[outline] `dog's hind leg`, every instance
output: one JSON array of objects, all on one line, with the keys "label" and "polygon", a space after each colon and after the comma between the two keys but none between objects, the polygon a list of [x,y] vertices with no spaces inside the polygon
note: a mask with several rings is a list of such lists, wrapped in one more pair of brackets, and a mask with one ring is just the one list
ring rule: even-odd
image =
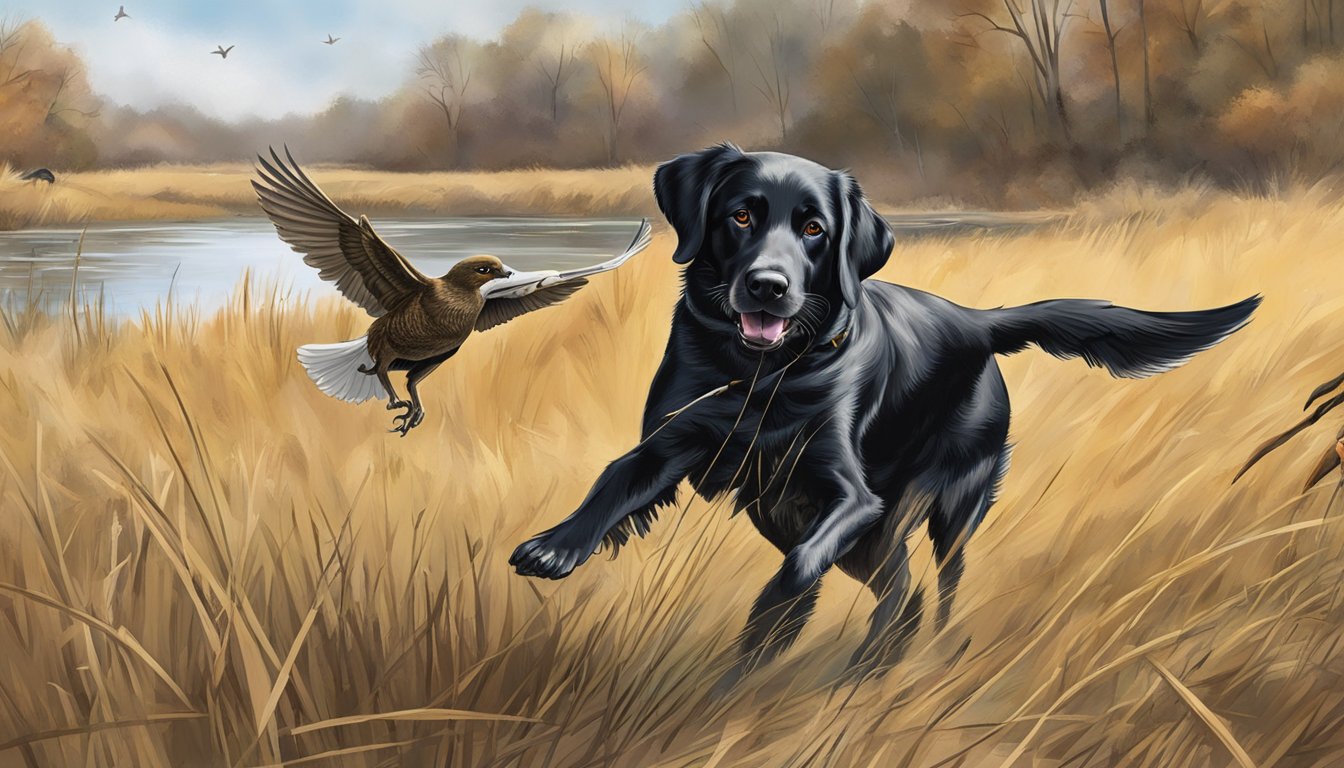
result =
[{"label": "dog's hind leg", "polygon": [[[902,659],[911,639],[918,630],[922,619],[923,595],[921,590],[910,591],[911,579],[908,563],[908,550],[902,535],[895,541],[876,541],[871,549],[884,552],[884,556],[875,559],[866,552],[852,552],[838,563],[845,572],[866,584],[876,597],[876,605],[871,616],[868,633],[851,658],[850,667],[856,671],[876,670],[892,666]],[[884,532],[879,531],[869,535],[882,536]]]},{"label": "dog's hind leg", "polygon": [[939,592],[935,628],[940,631],[946,626],[960,581],[965,569],[964,547],[994,502],[998,483],[1007,470],[1010,450],[1006,445],[996,453],[977,462],[949,479],[944,479],[929,516],[928,531],[933,544],[935,560],[939,568],[938,578]]}]

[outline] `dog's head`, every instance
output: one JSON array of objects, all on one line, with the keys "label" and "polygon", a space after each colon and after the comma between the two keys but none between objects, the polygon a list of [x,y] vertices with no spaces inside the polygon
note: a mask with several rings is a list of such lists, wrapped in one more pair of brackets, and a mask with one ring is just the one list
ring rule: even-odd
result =
[{"label": "dog's head", "polygon": [[687,272],[686,302],[694,315],[708,326],[736,332],[741,343],[754,350],[778,349],[791,337],[824,342],[816,337],[832,323],[844,307],[853,309],[860,299],[860,282],[883,267],[894,243],[889,225],[871,208],[853,177],[801,158],[778,153],[745,153],[734,146],[725,144],[673,159],[657,168],[653,184],[658,205],[679,236],[674,261],[692,265]]}]

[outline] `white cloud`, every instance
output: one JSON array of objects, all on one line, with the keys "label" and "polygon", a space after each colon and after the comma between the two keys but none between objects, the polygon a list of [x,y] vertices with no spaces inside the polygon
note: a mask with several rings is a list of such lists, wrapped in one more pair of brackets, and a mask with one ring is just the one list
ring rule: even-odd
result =
[{"label": "white cloud", "polygon": [[[211,5],[167,5],[163,0],[134,0],[125,5],[132,18],[112,22],[119,0],[15,0],[13,13],[47,22],[58,40],[75,48],[84,60],[93,89],[111,102],[148,110],[172,101],[189,104],[209,115],[231,120],[321,111],[342,93],[370,99],[388,95],[411,76],[416,47],[450,31],[482,37],[493,37],[527,5],[565,9],[616,20],[629,15],[631,8],[618,0],[451,2],[444,0],[384,0],[380,2],[329,0],[292,0],[270,3],[259,0],[211,0]],[[679,0],[660,0],[638,9],[642,20],[655,22],[683,7]],[[209,53],[218,45],[236,45],[225,61]],[[342,39],[334,47],[320,43],[328,32]]]}]

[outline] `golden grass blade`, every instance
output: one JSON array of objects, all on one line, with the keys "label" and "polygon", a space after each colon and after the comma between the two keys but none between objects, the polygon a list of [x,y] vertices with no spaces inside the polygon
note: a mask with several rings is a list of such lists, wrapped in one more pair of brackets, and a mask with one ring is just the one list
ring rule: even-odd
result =
[{"label": "golden grass blade", "polygon": [[[1133,649],[1082,678],[1057,698],[1047,710],[1036,718],[1036,722],[1028,733],[1018,744],[1014,750],[1001,764],[1006,768],[1014,764],[1024,753],[1028,745],[1040,731],[1048,720],[1057,719],[1055,714],[1062,706],[1089,686],[1101,680],[1107,675],[1163,646],[1191,636],[1199,631],[1207,630],[1209,626],[1194,630],[1182,629],[1165,634]],[[1015,717],[1006,722],[1014,722]]]},{"label": "golden grass blade", "polygon": [[1214,734],[1242,768],[1255,768],[1254,761],[1236,739],[1226,724],[1214,713],[1187,687],[1168,669],[1159,661],[1151,655],[1145,655],[1146,659],[1187,705]]},{"label": "golden grass blade", "polygon": [[124,720],[96,723],[90,725],[57,729],[28,734],[0,744],[0,752],[27,746],[38,742],[78,735],[87,735],[102,731],[152,725],[177,721],[202,719],[208,716],[204,713],[190,712],[177,712],[156,714],[133,720]]},{"label": "golden grass blade", "polygon": [[[199,594],[183,554],[173,545],[166,526],[168,517],[151,492],[129,467],[116,456],[108,446],[91,433],[87,438],[117,469],[144,504],[134,503],[127,505],[137,515],[167,558],[183,588],[188,594],[199,620],[199,625],[205,634],[213,653],[218,654],[221,648],[221,641],[218,630]],[[103,477],[110,487],[117,487],[109,478]],[[94,474],[102,474],[94,470]],[[151,510],[158,515],[151,514]]]},{"label": "golden grass blade", "polygon": [[289,730],[289,735],[294,736],[330,728],[376,721],[497,721],[522,722],[547,724],[543,721],[535,718],[455,709],[418,708],[380,713],[373,713],[335,718],[299,726]]},{"label": "golden grass blade", "polygon": [[425,740],[421,738],[392,742],[384,742],[354,746],[330,750],[277,763],[260,766],[256,768],[281,768],[321,761],[333,758],[403,747]]},{"label": "golden grass blade", "polygon": [[82,250],[88,226],[87,222],[81,231],[74,259],[71,278],[69,301],[73,331],[77,342],[81,340],[78,317],[78,307],[77,296],[79,268],[82,256]]},{"label": "golden grass blade", "polygon": [[729,723],[723,731],[713,753],[702,768],[716,768],[724,760],[728,753],[738,742],[751,733],[752,729],[750,720],[737,720]]},{"label": "golden grass blade", "polygon": [[300,628],[282,665],[277,673],[275,682],[261,710],[257,715],[258,738],[265,732],[266,726],[280,699],[285,689],[298,654],[318,614],[322,602],[319,598],[314,603]]},{"label": "golden grass blade", "polygon": [[115,628],[90,614],[73,607],[61,603],[46,595],[12,584],[0,582],[0,590],[22,596],[32,601],[49,607],[103,634],[129,651],[146,664],[186,707],[195,710],[194,706],[183,690],[154,657],[124,628]]}]

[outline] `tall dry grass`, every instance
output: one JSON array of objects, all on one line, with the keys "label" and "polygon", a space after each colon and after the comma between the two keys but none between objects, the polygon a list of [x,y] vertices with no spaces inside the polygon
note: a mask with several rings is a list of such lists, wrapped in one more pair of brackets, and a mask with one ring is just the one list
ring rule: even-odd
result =
[{"label": "tall dry grass", "polygon": [[[651,168],[633,166],[606,169],[479,172],[394,173],[334,167],[315,166],[308,169],[313,179],[351,211],[373,214],[429,214],[467,216],[552,214],[650,215],[655,212],[650,191]],[[101,221],[142,220],[181,220],[256,213],[256,198],[249,182],[256,177],[250,164],[215,164],[194,166],[174,165],[65,174],[58,169],[55,184],[20,181],[20,171],[0,166],[0,230]]]},{"label": "tall dry grass", "polygon": [[[353,407],[320,396],[293,359],[297,344],[349,338],[364,321],[349,307],[242,288],[231,306],[211,318],[169,307],[125,325],[12,312],[0,336],[0,630],[0,765],[252,766],[257,765],[636,766],[1337,765],[1344,757],[1342,508],[1329,506],[1330,487],[1299,496],[1295,488],[1310,435],[1271,457],[1234,488],[1227,484],[1249,447],[1293,417],[1300,394],[1338,369],[1344,308],[1337,275],[1344,207],[1319,189],[1272,200],[1203,196],[1172,214],[1101,215],[1116,199],[1052,229],[902,241],[883,276],[983,307],[1055,296],[1104,296],[1145,308],[1214,306],[1260,291],[1268,298],[1252,326],[1180,370],[1148,381],[1124,381],[1031,351],[1006,360],[1018,449],[999,504],[969,547],[969,570],[948,629],[923,628],[908,659],[883,677],[835,684],[862,630],[872,599],[843,575],[828,575],[817,615],[794,650],[721,703],[706,695],[754,596],[781,557],[720,504],[689,499],[614,561],[595,559],[561,583],[516,578],[505,565],[514,544],[571,511],[603,464],[635,441],[643,394],[660,354],[677,285],[666,233],[641,257],[564,304],[479,336],[424,386],[428,420],[405,441],[385,433],[389,414],[376,405]],[[921,539],[914,572],[927,583],[933,574]]]}]

